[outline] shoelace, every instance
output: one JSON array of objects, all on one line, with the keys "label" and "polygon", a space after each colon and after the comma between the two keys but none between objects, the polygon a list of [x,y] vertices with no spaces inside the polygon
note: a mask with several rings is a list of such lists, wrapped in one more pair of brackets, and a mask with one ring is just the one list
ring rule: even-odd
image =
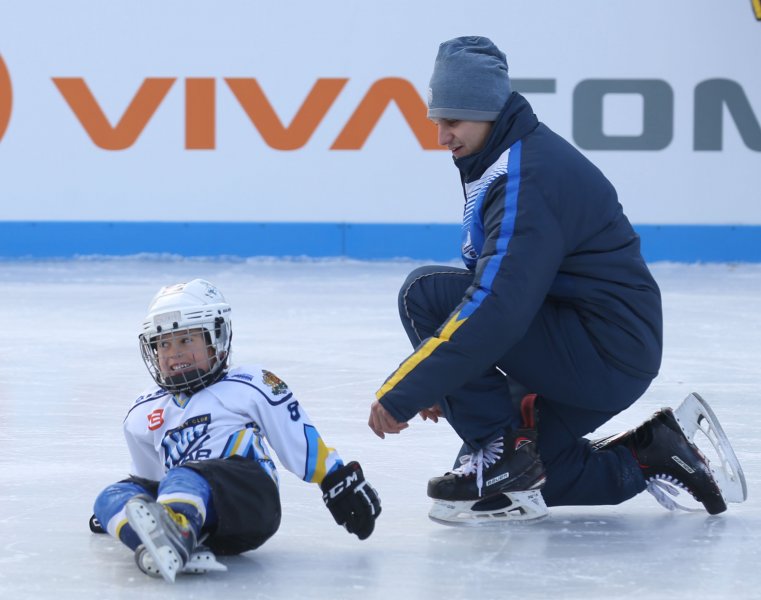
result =
[{"label": "shoelace", "polygon": [[658,503],[670,511],[681,510],[689,512],[701,512],[701,509],[684,507],[669,496],[678,497],[680,493],[680,488],[689,492],[682,483],[675,478],[667,475],[658,475],[648,479],[646,490],[655,497]]},{"label": "shoelace", "polygon": [[475,453],[461,456],[460,461],[461,465],[451,472],[457,476],[470,476],[475,472],[479,498],[481,497],[483,482],[483,468],[491,466],[501,457],[504,445],[503,437],[499,437],[491,442],[484,448]]}]

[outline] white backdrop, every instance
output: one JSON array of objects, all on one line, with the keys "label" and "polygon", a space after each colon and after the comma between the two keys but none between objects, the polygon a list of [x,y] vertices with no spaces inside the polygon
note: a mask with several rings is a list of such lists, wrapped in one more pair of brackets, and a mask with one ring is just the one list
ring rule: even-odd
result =
[{"label": "white backdrop", "polygon": [[[573,119],[589,107],[574,105],[574,93],[585,80],[656,80],[658,90],[673,93],[673,116],[659,112],[654,132],[664,135],[668,145],[658,150],[582,150],[614,181],[631,222],[642,224],[761,224],[761,195],[758,183],[761,160],[758,123],[761,119],[761,23],[755,18],[750,0],[658,0],[496,1],[270,2],[236,1],[101,2],[77,0],[63,3],[30,0],[0,3],[0,125],[0,220],[281,221],[383,223],[457,223],[462,213],[458,176],[446,151],[424,150],[394,103],[390,104],[359,150],[330,149],[373,83],[389,77],[408,81],[423,99],[439,42],[460,35],[487,35],[507,53],[512,78],[554,81],[555,93],[526,93],[540,119],[576,144],[585,131],[574,132]],[[224,78],[255,78],[284,126],[289,125],[318,79],[343,78],[348,80],[303,147],[279,151],[267,144],[226,83]],[[53,79],[74,77],[84,81],[112,127],[116,126],[146,78],[174,78],[173,84],[133,142],[123,150],[106,150],[96,145]],[[747,109],[743,118],[724,107],[719,150],[694,150],[695,130],[716,131],[716,112],[696,111],[695,88],[700,82],[720,78],[741,91]],[[215,97],[213,148],[186,150],[186,79],[211,79]],[[640,94],[605,94],[601,135],[643,141],[645,101]]]}]

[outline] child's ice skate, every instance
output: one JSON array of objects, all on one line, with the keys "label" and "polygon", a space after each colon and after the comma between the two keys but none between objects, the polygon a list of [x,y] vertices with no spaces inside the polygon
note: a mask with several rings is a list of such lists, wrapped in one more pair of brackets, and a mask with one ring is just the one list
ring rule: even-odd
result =
[{"label": "child's ice skate", "polygon": [[[166,581],[174,582],[177,573],[183,571],[196,548],[196,535],[193,529],[183,516],[145,496],[140,495],[128,500],[125,510],[129,523],[142,542],[135,552],[135,557],[138,567],[147,574],[155,576],[157,570]],[[151,557],[152,561],[147,560],[146,553]]]},{"label": "child's ice skate", "polygon": [[[688,396],[676,410],[665,408],[655,413],[653,417],[635,429],[594,442],[592,447],[596,450],[603,450],[616,445],[624,445],[629,448],[638,462],[647,481],[647,489],[659,503],[670,510],[694,510],[676,502],[671,496],[679,496],[679,487],[685,490],[704,506],[705,510],[711,514],[723,513],[727,508],[727,502],[743,502],[747,497],[747,489],[744,475],[728,439],[715,415],[706,402],[697,394],[693,393]],[[699,447],[700,443],[711,456],[710,460]]]}]

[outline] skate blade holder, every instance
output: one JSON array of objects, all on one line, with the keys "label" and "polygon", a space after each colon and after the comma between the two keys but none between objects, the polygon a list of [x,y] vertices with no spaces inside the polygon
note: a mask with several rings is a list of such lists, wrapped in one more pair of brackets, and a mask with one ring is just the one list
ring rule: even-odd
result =
[{"label": "skate blade holder", "polygon": [[[440,524],[451,526],[477,526],[507,524],[534,523],[547,517],[549,512],[539,489],[527,491],[502,493],[487,499],[463,501],[434,500],[428,516],[433,521]],[[479,504],[489,508],[478,508]]]},{"label": "skate blade holder", "polygon": [[225,572],[229,569],[223,564],[218,562],[214,553],[209,550],[202,549],[194,552],[185,566],[182,571],[183,573],[194,574],[201,574],[209,572]]},{"label": "skate blade holder", "polygon": [[715,414],[705,400],[698,393],[692,393],[687,396],[679,407],[673,411],[677,422],[687,438],[697,447],[708,461],[710,468],[726,502],[741,503],[747,499],[747,485],[743,471],[728,439]]}]

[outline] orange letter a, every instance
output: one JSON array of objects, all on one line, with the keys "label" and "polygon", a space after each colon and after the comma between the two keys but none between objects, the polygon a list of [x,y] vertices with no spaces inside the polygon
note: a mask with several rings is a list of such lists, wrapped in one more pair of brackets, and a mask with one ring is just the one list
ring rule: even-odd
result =
[{"label": "orange letter a", "polygon": [[400,111],[423,149],[428,150],[440,150],[445,149],[438,144],[436,126],[426,118],[426,105],[410,82],[401,78],[383,78],[373,84],[331,147],[334,150],[360,150],[390,102],[395,101]]}]

